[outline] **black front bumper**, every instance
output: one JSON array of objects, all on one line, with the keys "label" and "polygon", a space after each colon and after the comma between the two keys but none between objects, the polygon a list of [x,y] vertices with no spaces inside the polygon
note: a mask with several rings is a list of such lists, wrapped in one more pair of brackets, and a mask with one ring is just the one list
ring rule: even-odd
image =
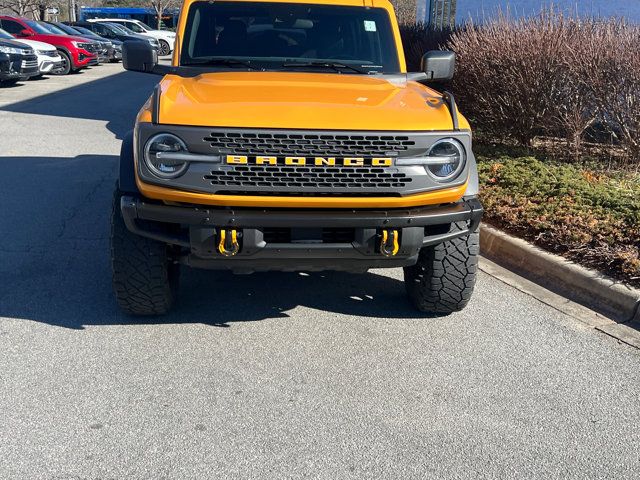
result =
[{"label": "black front bumper", "polygon": [[22,68],[22,62],[26,57],[20,54],[10,54],[0,53],[0,80],[9,80],[29,76]]},{"label": "black front bumper", "polygon": [[[299,271],[330,270],[365,271],[370,268],[398,267],[416,264],[419,249],[469,234],[477,229],[483,214],[482,206],[476,197],[464,199],[458,203],[406,209],[378,210],[342,210],[238,209],[208,208],[200,206],[172,206],[148,201],[132,196],[122,196],[121,209],[125,224],[132,233],[180,247],[182,252],[178,259],[183,263],[199,268],[228,269],[241,273],[271,270]],[[337,229],[350,231],[350,240],[339,243],[326,243],[320,234],[317,240],[300,240],[299,235],[288,235],[286,240],[268,241],[269,232],[274,230],[296,232],[311,232],[333,231]],[[241,238],[241,249],[235,257],[225,257],[216,251],[216,238],[221,229],[236,230]],[[380,233],[383,229],[399,231],[400,247],[396,255],[388,257],[381,254],[379,249]],[[449,225],[464,221],[466,228],[450,231]]]}]

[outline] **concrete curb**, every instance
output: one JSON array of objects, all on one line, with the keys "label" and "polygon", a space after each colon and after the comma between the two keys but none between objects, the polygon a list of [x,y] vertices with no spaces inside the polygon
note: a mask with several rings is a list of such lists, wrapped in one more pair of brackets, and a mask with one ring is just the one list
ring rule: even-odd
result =
[{"label": "concrete curb", "polygon": [[483,224],[481,228],[481,254],[496,263],[542,285],[546,288],[603,314],[619,323],[640,322],[640,291],[609,278],[595,271],[584,268],[556,255],[547,252],[523,240],[511,236],[493,227]]}]

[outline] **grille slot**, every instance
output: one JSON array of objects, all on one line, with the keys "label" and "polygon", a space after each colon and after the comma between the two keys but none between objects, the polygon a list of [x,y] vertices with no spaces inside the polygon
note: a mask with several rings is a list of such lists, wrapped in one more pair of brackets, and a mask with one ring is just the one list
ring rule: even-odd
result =
[{"label": "grille slot", "polygon": [[33,56],[32,58],[31,56],[27,59],[22,61],[21,65],[22,69],[37,69],[38,67],[38,62],[37,57]]},{"label": "grille slot", "polygon": [[355,230],[351,228],[326,228],[322,230],[322,237],[323,243],[352,243],[355,239]]},{"label": "grille slot", "polygon": [[223,170],[213,170],[203,178],[221,190],[243,191],[243,187],[253,189],[279,189],[296,192],[302,192],[311,190],[316,194],[323,192],[331,192],[336,189],[372,190],[381,189],[388,189],[403,190],[413,179],[404,173],[383,168],[369,167],[344,167],[336,168],[258,165],[235,165]]},{"label": "grille slot", "polygon": [[[323,228],[318,230],[315,240],[328,244],[349,243],[355,241],[355,230],[352,228]],[[266,228],[262,230],[265,243],[292,243],[293,238],[301,235],[289,228]]]},{"label": "grille slot", "polygon": [[263,230],[263,238],[266,243],[291,243],[291,229],[285,228],[267,228]]},{"label": "grille slot", "polygon": [[236,190],[221,190],[216,192],[217,195],[231,195],[236,196],[240,195],[263,196],[292,197],[330,197],[334,196],[350,198],[365,197],[369,197],[373,196],[378,197],[399,197],[402,195],[397,192],[342,192],[319,192],[281,191],[258,191]]},{"label": "grille slot", "polygon": [[212,148],[224,154],[291,156],[295,155],[306,156],[321,156],[325,155],[344,156],[386,156],[391,154],[403,152],[416,145],[415,141],[408,136],[402,135],[361,135],[321,133],[315,134],[291,133],[274,133],[215,131],[202,140],[210,144]]}]

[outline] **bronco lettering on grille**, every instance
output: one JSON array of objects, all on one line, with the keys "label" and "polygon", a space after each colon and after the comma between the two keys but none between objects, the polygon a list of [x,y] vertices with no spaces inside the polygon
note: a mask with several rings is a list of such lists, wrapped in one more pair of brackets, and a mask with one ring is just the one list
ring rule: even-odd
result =
[{"label": "bronco lettering on grille", "polygon": [[376,157],[372,158],[358,157],[312,157],[290,156],[284,157],[266,156],[226,155],[226,164],[243,165],[275,165],[298,166],[335,166],[358,167],[368,166],[381,167],[387,167],[392,166],[393,162],[392,158],[386,157]]}]

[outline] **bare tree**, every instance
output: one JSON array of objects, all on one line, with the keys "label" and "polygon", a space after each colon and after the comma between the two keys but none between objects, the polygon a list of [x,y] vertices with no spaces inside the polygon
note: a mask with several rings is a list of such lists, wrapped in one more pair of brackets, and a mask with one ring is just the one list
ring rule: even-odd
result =
[{"label": "bare tree", "polygon": [[0,10],[8,10],[14,13],[18,16],[34,16],[38,12],[39,14],[40,6],[43,0],[0,0]]},{"label": "bare tree", "polygon": [[157,28],[161,29],[163,13],[168,9],[177,7],[179,3],[179,0],[150,0],[150,3],[156,14],[157,18]]}]

